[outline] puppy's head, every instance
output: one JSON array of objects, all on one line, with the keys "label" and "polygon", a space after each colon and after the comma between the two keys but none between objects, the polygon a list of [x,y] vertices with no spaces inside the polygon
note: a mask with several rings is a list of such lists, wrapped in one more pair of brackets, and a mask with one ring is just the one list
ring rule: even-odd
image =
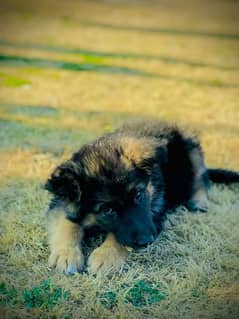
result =
[{"label": "puppy's head", "polygon": [[114,234],[118,242],[125,246],[129,246],[133,248],[142,248],[153,242],[156,236],[156,230],[153,222],[152,201],[152,195],[150,192],[150,184],[152,188],[152,180],[151,176],[154,165],[155,151],[155,144],[143,139],[140,141],[132,139],[120,139],[114,140],[113,139],[99,140],[97,143],[84,146],[78,153],[74,154],[71,160],[63,164],[56,169],[46,184],[46,188],[51,192],[59,199],[65,203],[71,203],[75,208],[76,220],[83,223],[89,214],[93,214],[95,223],[106,231]]}]

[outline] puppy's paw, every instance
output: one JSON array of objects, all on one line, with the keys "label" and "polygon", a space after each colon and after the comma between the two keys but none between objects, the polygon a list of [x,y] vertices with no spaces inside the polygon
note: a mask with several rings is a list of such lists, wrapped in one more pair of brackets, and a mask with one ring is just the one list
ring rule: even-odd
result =
[{"label": "puppy's paw", "polygon": [[209,205],[207,200],[202,201],[196,200],[190,200],[187,204],[187,208],[193,212],[200,212],[204,213],[208,211],[208,205]]},{"label": "puppy's paw", "polygon": [[101,273],[107,273],[107,272],[120,270],[128,254],[128,251],[123,247],[110,247],[102,245],[94,250],[90,256],[88,260],[88,272],[92,274]]},{"label": "puppy's paw", "polygon": [[59,271],[64,273],[68,275],[72,275],[76,273],[80,272],[83,270],[84,262],[84,257],[79,247],[69,247],[64,249],[52,251],[50,256],[49,259],[49,266],[54,268],[54,267]]}]

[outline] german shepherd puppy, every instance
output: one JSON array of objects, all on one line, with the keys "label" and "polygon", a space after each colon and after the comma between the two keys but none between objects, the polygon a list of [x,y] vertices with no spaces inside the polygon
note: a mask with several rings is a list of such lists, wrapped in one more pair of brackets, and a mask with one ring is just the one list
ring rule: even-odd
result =
[{"label": "german shepherd puppy", "polygon": [[180,129],[157,121],[144,121],[126,125],[112,133],[106,134],[90,144],[85,145],[67,161],[56,168],[44,187],[54,195],[47,213],[49,236],[50,252],[49,265],[68,274],[72,274],[82,270],[84,266],[84,258],[81,247],[85,229],[96,225],[106,233],[106,238],[102,245],[94,250],[88,260],[88,270],[93,273],[120,268],[129,252],[128,246],[134,249],[143,248],[152,243],[160,232],[165,215],[168,210],[180,205],[185,205],[190,211],[207,212],[208,192],[210,181],[226,183],[239,182],[239,174],[230,171],[213,169],[207,169],[204,163],[203,154],[199,141],[195,136]]}]

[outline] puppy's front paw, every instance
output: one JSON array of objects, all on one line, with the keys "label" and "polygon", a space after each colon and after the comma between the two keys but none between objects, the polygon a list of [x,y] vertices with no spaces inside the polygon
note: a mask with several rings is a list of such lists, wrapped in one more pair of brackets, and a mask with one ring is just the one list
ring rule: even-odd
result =
[{"label": "puppy's front paw", "polygon": [[196,200],[190,200],[187,204],[187,208],[193,212],[200,212],[204,213],[208,211],[208,201],[206,200],[202,201]]},{"label": "puppy's front paw", "polygon": [[88,272],[94,274],[98,273],[98,272],[102,273],[106,273],[110,271],[115,271],[120,270],[128,254],[127,250],[123,247],[110,247],[102,245],[94,250],[90,256],[88,260]]},{"label": "puppy's front paw", "polygon": [[84,262],[84,257],[79,247],[70,247],[59,250],[53,250],[49,258],[49,265],[50,267],[54,267],[59,271],[64,273],[68,275],[72,275],[83,270]]}]

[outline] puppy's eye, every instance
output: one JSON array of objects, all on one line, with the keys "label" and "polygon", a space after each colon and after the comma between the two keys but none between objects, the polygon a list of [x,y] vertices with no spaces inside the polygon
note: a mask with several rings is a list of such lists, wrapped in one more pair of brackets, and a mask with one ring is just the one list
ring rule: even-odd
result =
[{"label": "puppy's eye", "polygon": [[107,207],[103,207],[101,210],[101,214],[105,216],[113,216],[114,214],[114,212],[112,208]]},{"label": "puppy's eye", "polygon": [[136,204],[139,204],[143,201],[145,194],[144,190],[138,190],[135,195],[134,200]]}]

